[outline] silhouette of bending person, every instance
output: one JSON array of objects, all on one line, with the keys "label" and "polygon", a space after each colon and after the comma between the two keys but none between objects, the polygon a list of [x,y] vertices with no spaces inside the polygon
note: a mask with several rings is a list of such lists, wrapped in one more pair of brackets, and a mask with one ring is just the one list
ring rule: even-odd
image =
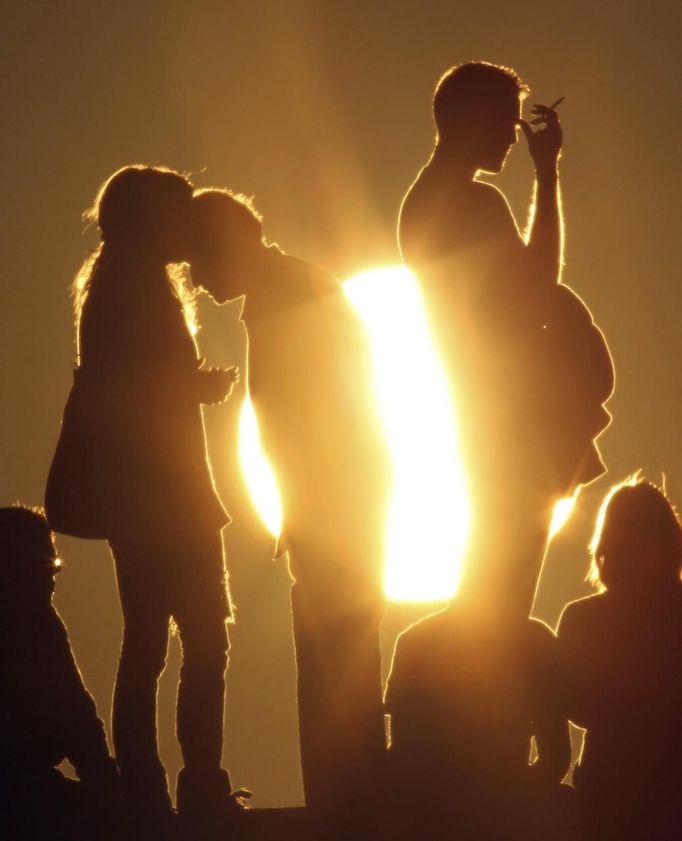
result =
[{"label": "silhouette of bending person", "polygon": [[[556,640],[550,629],[539,620],[498,621],[496,617],[470,610],[457,600],[447,608],[411,626],[397,638],[384,704],[390,719],[391,747],[389,753],[394,796],[405,812],[401,820],[410,820],[410,809],[416,809],[416,825],[434,827],[434,837],[444,837],[446,829],[457,838],[513,838],[551,837],[545,833],[558,797],[557,789],[570,764],[569,726],[555,692]],[[532,736],[539,755],[534,765],[529,764]],[[415,784],[419,787],[419,798],[414,798]]]},{"label": "silhouette of bending person", "polygon": [[[433,154],[406,195],[400,212],[399,237],[403,258],[419,278],[458,409],[459,434],[473,505],[472,559],[465,565],[460,597],[474,594],[528,615],[554,503],[604,472],[594,440],[610,421],[602,405],[613,389],[613,372],[608,349],[583,302],[559,280],[564,255],[558,168],[562,134],[555,109],[539,104],[532,109],[537,131],[521,118],[521,105],[527,89],[514,71],[481,61],[454,67],[442,76],[433,98],[437,135]],[[520,233],[502,192],[480,179],[481,173],[499,173],[516,138],[517,125],[523,129],[536,170],[535,192],[525,235]],[[509,524],[503,543],[491,541],[499,521]]]},{"label": "silhouette of bending person", "polygon": [[[201,370],[192,333],[190,299],[179,277],[166,267],[187,260],[192,188],[186,179],[171,171],[134,165],[117,172],[102,186],[93,209],[103,240],[74,282],[79,365],[64,420],[77,419],[84,449],[74,455],[73,475],[85,474],[79,500],[93,518],[93,528],[109,541],[113,555],[124,623],[123,640],[113,702],[113,738],[128,807],[140,822],[158,827],[170,815],[171,805],[165,772],[158,754],[156,723],[157,681],[164,667],[171,618],[179,629],[183,653],[177,701],[177,735],[185,764],[178,777],[178,809],[182,815],[219,817],[234,809],[228,773],[221,768],[224,698],[228,643],[226,624],[230,611],[220,530],[229,520],[214,488],[206,450],[201,404],[219,402],[229,395],[237,370]],[[50,520],[59,530],[60,498],[49,483],[46,498]]]},{"label": "silhouette of bending person", "polygon": [[602,587],[600,593],[567,605],[562,615],[558,631],[567,715],[587,730],[582,754],[573,776],[586,817],[585,838],[670,839],[681,836],[682,810],[679,793],[682,782],[682,646],[682,535],[678,514],[660,489],[635,477],[613,488],[602,505],[592,543],[592,579]]},{"label": "silhouette of bending person", "polygon": [[283,505],[284,524],[278,552],[288,549],[293,585],[291,594],[297,665],[301,756],[306,804],[316,809],[341,809],[361,802],[385,752],[381,688],[379,628],[384,602],[382,583],[385,514],[389,480],[380,425],[374,410],[371,366],[365,332],[336,279],[264,242],[260,220],[248,203],[225,192],[207,191],[196,195],[198,236],[191,262],[193,280],[220,303],[246,294],[242,317],[248,331],[248,388],[259,423],[263,448],[275,469]]},{"label": "silhouette of bending person", "polygon": [[[49,839],[106,837],[117,814],[118,786],[116,764],[109,754],[104,728],[76,665],[65,628],[52,603],[56,575],[61,568],[45,516],[37,510],[17,506],[0,509],[0,673],[3,688],[0,694],[0,836],[10,839]],[[66,779],[56,767],[67,758],[76,770],[80,783]]]}]

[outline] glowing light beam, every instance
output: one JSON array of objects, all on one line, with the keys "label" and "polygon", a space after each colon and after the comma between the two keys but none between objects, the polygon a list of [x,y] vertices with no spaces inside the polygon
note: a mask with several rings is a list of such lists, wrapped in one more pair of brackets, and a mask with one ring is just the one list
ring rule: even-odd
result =
[{"label": "glowing light beam", "polygon": [[554,506],[553,513],[550,526],[548,539],[550,541],[558,534],[569,519],[575,507],[579,491],[579,487],[573,496],[560,499]]},{"label": "glowing light beam", "polygon": [[251,499],[262,521],[270,533],[275,537],[279,537],[282,526],[282,507],[275,474],[262,449],[257,419],[250,397],[247,392],[242,408],[239,427],[239,454],[241,467]]},{"label": "glowing light beam", "polygon": [[393,463],[394,487],[389,511],[384,586],[388,598],[398,601],[438,601],[450,598],[456,591],[460,575],[461,562],[469,528],[470,514],[463,472],[457,448],[455,413],[444,373],[431,339],[428,322],[415,277],[405,267],[390,267],[361,273],[345,282],[345,291],[368,331],[373,353],[376,394]]},{"label": "glowing light beam", "polygon": [[[366,327],[372,350],[376,396],[393,463],[394,486],[388,515],[384,586],[390,600],[422,602],[447,600],[456,592],[469,526],[470,512],[461,462],[457,451],[455,414],[445,376],[431,339],[425,311],[414,276],[404,267],[391,267],[359,273],[344,284],[345,293]],[[252,499],[266,527],[275,537],[280,533],[282,513],[275,476],[262,451],[254,409],[248,397],[244,402],[240,425],[240,459]]]}]

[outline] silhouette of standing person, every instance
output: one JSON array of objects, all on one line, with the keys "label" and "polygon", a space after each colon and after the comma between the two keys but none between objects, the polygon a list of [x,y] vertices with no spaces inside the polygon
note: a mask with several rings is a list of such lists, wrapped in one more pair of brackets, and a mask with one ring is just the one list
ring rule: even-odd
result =
[{"label": "silhouette of standing person", "polygon": [[[433,98],[437,137],[433,155],[405,196],[400,214],[399,237],[403,260],[417,273],[455,398],[461,443],[473,506],[472,556],[465,565],[460,596],[483,599],[528,616],[554,502],[600,475],[604,468],[593,441],[610,420],[602,405],[613,389],[613,373],[608,348],[581,300],[559,281],[564,256],[558,165],[563,137],[555,109],[537,104],[533,110],[536,132],[521,117],[521,104],[528,89],[512,70],[483,62],[473,62],[452,68],[441,78]],[[502,192],[479,179],[481,173],[500,173],[521,125],[536,169],[535,193],[526,233],[521,235]],[[498,522],[508,524],[503,541],[498,540]]]},{"label": "silhouette of standing person", "polygon": [[385,519],[389,481],[382,431],[374,407],[371,363],[365,333],[338,281],[318,269],[264,242],[260,219],[248,203],[225,192],[207,190],[196,195],[198,238],[191,261],[193,281],[220,303],[246,294],[242,317],[248,331],[248,388],[259,423],[263,448],[274,467],[283,504],[283,533],[278,551],[288,548],[290,571],[294,579],[291,595],[297,666],[300,743],[306,804],[316,809],[343,809],[362,802],[384,756],[385,742],[381,692],[379,626],[384,604],[382,581]]},{"label": "silhouette of standing person", "polygon": [[182,281],[166,267],[187,260],[192,188],[187,180],[173,171],[132,165],[116,172],[101,188],[93,210],[103,241],[74,281],[78,361],[72,395],[86,411],[82,434],[87,443],[90,496],[99,499],[98,526],[111,545],[124,622],[123,640],[113,702],[113,738],[128,807],[141,822],[155,827],[170,815],[171,805],[165,772],[159,757],[156,726],[157,682],[164,667],[171,618],[179,629],[183,653],[177,701],[177,735],[185,763],[178,780],[178,807],[181,814],[215,816],[233,809],[228,773],[221,768],[224,698],[228,642],[226,624],[230,611],[220,530],[229,520],[215,490],[207,458],[201,404],[219,402],[229,395],[237,369],[202,371],[190,325],[191,305]]},{"label": "silhouette of standing person", "polygon": [[[451,605],[411,626],[397,638],[384,706],[390,717],[391,748],[389,753],[393,792],[402,822],[413,822],[414,836],[428,826],[434,831],[426,837],[445,837],[446,832],[466,838],[564,838],[559,830],[550,831],[561,808],[559,786],[570,765],[569,725],[556,693],[556,638],[544,622],[524,619],[503,623],[456,600]],[[535,739],[538,757],[533,766],[529,762],[531,738]],[[419,798],[413,798],[415,780],[419,781]]]},{"label": "silhouette of standing person", "polygon": [[[40,511],[20,506],[0,508],[0,670],[3,688],[0,694],[0,836],[9,839],[64,839],[106,837],[117,825],[119,791],[116,766],[109,754],[104,728],[74,660],[66,629],[52,603],[56,574],[62,570],[46,519]],[[78,774],[79,782],[66,779],[56,767],[67,757]]]},{"label": "silhouette of standing person", "polygon": [[682,542],[679,516],[663,492],[653,485],[635,478],[614,487],[601,507],[592,543],[592,579],[602,587],[600,593],[567,605],[562,615],[558,629],[566,708],[569,718],[586,729],[584,747],[573,780],[585,813],[585,838],[670,839],[679,837],[682,830],[682,808],[679,795],[682,778]]}]

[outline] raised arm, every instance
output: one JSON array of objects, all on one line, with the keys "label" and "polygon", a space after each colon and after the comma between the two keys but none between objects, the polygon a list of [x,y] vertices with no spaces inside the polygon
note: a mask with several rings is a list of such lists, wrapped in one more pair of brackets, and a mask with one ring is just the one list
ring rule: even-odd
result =
[{"label": "raised arm", "polygon": [[527,139],[529,150],[535,166],[535,179],[534,190],[525,237],[529,258],[529,269],[539,283],[557,283],[560,279],[563,257],[564,237],[558,166],[562,143],[562,130],[555,110],[545,105],[536,105],[533,109],[534,118],[531,124],[542,126],[535,132],[528,122],[521,120],[520,125]]}]

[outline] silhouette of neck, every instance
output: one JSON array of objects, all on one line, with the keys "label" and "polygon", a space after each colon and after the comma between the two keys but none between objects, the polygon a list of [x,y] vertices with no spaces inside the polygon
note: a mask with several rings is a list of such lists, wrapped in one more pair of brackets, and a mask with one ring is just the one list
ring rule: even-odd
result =
[{"label": "silhouette of neck", "polygon": [[471,144],[455,140],[447,142],[438,142],[434,150],[432,161],[436,166],[447,171],[449,180],[463,184],[473,181],[477,173],[481,168],[476,149]]}]

